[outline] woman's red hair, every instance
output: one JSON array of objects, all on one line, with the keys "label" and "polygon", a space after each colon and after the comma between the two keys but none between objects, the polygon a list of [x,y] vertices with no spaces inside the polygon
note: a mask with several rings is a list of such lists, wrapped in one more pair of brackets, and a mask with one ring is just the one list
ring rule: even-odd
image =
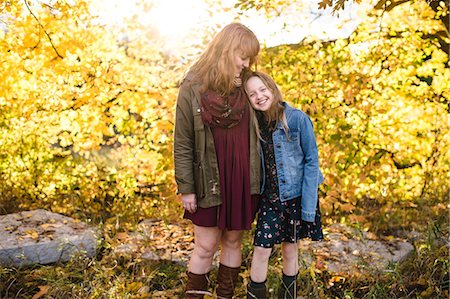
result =
[{"label": "woman's red hair", "polygon": [[260,49],[260,44],[255,34],[247,27],[239,23],[231,23],[223,28],[213,39],[209,44],[204,52],[191,67],[189,72],[193,75],[192,82],[201,84],[201,91],[203,92],[210,89],[222,95],[228,95],[235,87],[234,79],[235,77],[235,56],[239,50],[243,56],[250,58],[250,66],[254,65]]}]

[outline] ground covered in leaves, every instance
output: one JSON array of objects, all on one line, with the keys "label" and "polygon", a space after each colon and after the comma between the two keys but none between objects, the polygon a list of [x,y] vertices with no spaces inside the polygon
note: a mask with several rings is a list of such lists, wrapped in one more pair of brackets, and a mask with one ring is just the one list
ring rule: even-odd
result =
[{"label": "ground covered in leaves", "polygon": [[[19,268],[0,268],[0,298],[149,298],[183,298],[186,265],[193,247],[192,243],[193,239],[192,228],[188,222],[167,223],[159,220],[145,220],[132,230],[110,230],[105,225],[97,256],[91,259],[80,256],[67,263]],[[370,233],[340,225],[333,225],[325,228],[326,239],[320,242],[302,241],[300,245],[302,254],[298,288],[298,293],[304,298],[448,298],[448,271],[449,267],[447,235],[437,227],[431,228],[426,235],[414,235],[410,237],[411,249],[398,263],[387,263],[382,267],[371,262],[379,259],[380,252],[358,249],[353,241],[366,246],[371,242],[378,241],[388,244],[399,244],[394,237],[378,237]],[[252,247],[251,231],[244,236],[242,272],[236,293],[237,298],[244,298]],[[278,278],[281,273],[281,259],[280,250],[275,249],[271,257],[268,280],[269,292],[274,296],[278,286]],[[211,290],[215,288],[215,267],[211,273]],[[398,247],[393,246],[391,250],[396,251]]]}]

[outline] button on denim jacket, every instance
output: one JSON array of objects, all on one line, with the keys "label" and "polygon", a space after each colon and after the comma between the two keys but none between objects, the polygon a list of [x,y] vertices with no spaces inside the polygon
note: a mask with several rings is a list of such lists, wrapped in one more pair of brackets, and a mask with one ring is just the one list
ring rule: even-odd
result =
[{"label": "button on denim jacket", "polygon": [[[308,116],[303,112],[297,109],[290,107],[287,103],[283,103],[287,122],[289,129],[289,138],[287,138],[286,133],[280,121],[276,129],[273,133],[273,140],[279,187],[279,196],[281,201],[287,201],[301,196],[302,220],[310,222],[314,222],[318,198],[318,185],[325,181],[319,168],[318,151],[312,122]],[[264,190],[265,178],[265,172],[263,178],[262,191]]]}]

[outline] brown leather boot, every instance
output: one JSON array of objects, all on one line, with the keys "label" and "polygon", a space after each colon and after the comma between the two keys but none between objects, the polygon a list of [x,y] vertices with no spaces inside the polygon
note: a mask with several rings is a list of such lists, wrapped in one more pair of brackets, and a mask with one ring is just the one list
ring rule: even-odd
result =
[{"label": "brown leather boot", "polygon": [[187,274],[188,279],[186,284],[185,291],[185,298],[194,299],[200,299],[204,298],[204,295],[212,296],[212,293],[208,291],[209,275],[209,273],[203,274],[195,274],[191,272],[188,271]]},{"label": "brown leather boot", "polygon": [[216,290],[217,298],[220,299],[231,299],[234,294],[234,290],[238,280],[238,276],[240,271],[240,267],[234,268],[219,264],[218,277],[218,285]]}]

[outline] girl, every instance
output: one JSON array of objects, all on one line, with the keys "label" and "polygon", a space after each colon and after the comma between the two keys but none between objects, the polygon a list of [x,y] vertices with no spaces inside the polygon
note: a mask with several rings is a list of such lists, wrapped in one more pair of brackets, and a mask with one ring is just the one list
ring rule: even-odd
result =
[{"label": "girl", "polygon": [[187,273],[188,279],[185,290],[185,298],[203,298],[204,294],[212,295],[208,290],[208,275],[212,265],[213,257],[220,243],[221,250],[216,293],[218,298],[232,298],[241,265],[241,241],[244,230],[249,230],[255,217],[259,190],[261,159],[257,150],[257,139],[255,122],[251,121],[253,111],[249,106],[247,97],[241,83],[241,72],[254,64],[260,45],[254,33],[242,24],[232,23],[223,28],[212,40],[205,51],[192,66],[180,87],[176,108],[176,119],[174,137],[174,150],[175,176],[182,203],[185,209],[184,218],[190,219],[194,225],[194,248],[189,264]]},{"label": "girl", "polygon": [[264,164],[263,189],[258,211],[258,218],[254,241],[255,245],[251,267],[250,276],[251,280],[248,286],[247,298],[266,298],[266,282],[268,263],[272,248],[276,244],[282,243],[283,271],[278,298],[296,298],[296,279],[298,271],[298,246],[297,241],[301,238],[309,237],[314,240],[323,239],[317,193],[318,185],[323,182],[323,177],[319,169],[318,152],[312,123],[309,117],[301,111],[291,107],[283,101],[280,91],[272,78],[266,74],[259,72],[253,72],[245,75],[244,85],[252,107],[256,110]]}]

